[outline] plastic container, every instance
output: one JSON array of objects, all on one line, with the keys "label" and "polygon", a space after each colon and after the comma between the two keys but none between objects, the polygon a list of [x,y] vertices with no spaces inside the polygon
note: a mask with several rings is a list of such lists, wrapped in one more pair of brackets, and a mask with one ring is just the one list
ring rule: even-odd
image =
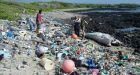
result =
[{"label": "plastic container", "polygon": [[52,63],[54,62],[46,58],[42,58],[40,62],[40,63],[45,69],[45,70],[49,71],[54,69],[54,65],[56,64]]},{"label": "plastic container", "polygon": [[96,66],[92,59],[90,58],[88,58],[86,62],[87,66],[88,64],[88,69],[92,69],[96,67]]},{"label": "plastic container", "polygon": [[8,31],[7,33],[6,31],[6,36],[11,39],[14,38],[14,35],[12,31]]}]

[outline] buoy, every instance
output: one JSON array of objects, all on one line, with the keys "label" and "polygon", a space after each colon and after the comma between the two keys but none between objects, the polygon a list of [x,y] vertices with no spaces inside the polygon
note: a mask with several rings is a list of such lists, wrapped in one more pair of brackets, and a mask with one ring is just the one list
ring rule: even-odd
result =
[{"label": "buoy", "polygon": [[77,35],[73,33],[71,36],[71,38],[76,39],[78,39],[78,36]]},{"label": "buoy", "polygon": [[75,65],[73,61],[71,60],[64,60],[63,65],[62,63],[62,68],[64,72],[69,73],[73,72],[75,68]]}]

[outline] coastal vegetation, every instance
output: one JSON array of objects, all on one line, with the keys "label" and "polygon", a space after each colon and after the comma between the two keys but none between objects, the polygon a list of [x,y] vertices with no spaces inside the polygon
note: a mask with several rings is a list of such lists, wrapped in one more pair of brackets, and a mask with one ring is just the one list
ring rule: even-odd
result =
[{"label": "coastal vegetation", "polygon": [[80,4],[72,3],[56,2],[57,1],[49,2],[41,2],[25,3],[20,3],[12,1],[13,2],[9,1],[11,2],[7,1],[3,1],[1,0],[0,3],[0,19],[16,20],[19,19],[18,15],[19,13],[23,13],[34,14],[36,13],[38,9],[43,9],[43,11],[48,12],[46,11],[51,11],[57,9],[65,9],[80,8],[86,8],[101,9],[124,9],[122,10],[127,9],[137,9],[135,8],[140,7],[140,5],[136,4]]}]

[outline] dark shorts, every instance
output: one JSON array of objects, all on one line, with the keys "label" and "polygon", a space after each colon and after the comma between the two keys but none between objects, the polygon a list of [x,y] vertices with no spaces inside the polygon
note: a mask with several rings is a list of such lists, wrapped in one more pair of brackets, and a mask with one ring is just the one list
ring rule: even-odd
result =
[{"label": "dark shorts", "polygon": [[74,28],[79,29],[80,29],[80,23],[76,22],[75,21]]},{"label": "dark shorts", "polygon": [[80,23],[76,22],[75,21],[74,30],[76,35],[80,36]]},{"label": "dark shorts", "polygon": [[42,24],[37,23],[37,29],[40,29],[40,25]]}]

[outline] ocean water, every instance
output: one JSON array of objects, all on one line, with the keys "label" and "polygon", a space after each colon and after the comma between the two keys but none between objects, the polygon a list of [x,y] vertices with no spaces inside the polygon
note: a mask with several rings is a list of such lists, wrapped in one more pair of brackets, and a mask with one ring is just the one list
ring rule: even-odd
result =
[{"label": "ocean water", "polygon": [[116,4],[125,3],[129,3],[140,4],[140,0],[14,0],[12,1],[23,2],[42,2],[55,1],[67,2],[72,3],[87,3],[100,4]]},{"label": "ocean water", "polygon": [[83,11],[78,11],[80,12],[77,11],[76,13],[86,14],[87,13],[100,12],[114,12],[118,13],[122,12],[127,13],[133,13],[131,12],[136,13],[140,13],[140,8],[136,8],[138,9],[128,10],[113,10],[109,9],[103,10],[95,10]]}]

